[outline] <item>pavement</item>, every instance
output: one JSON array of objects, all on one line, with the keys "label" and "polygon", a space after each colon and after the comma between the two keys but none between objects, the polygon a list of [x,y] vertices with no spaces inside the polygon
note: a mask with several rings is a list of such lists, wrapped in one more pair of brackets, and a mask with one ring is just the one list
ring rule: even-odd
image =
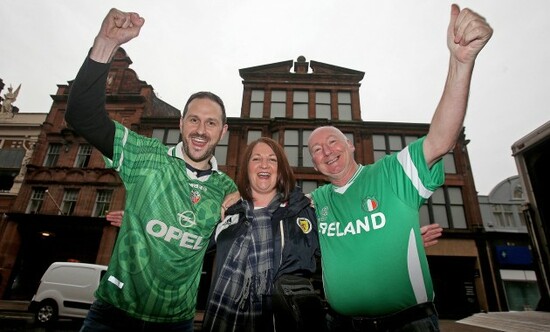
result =
[{"label": "pavement", "polygon": [[[440,328],[441,332],[541,332],[546,331],[550,332],[550,312],[532,311],[520,311],[516,312],[501,312],[479,313],[460,320],[440,320]],[[23,320],[34,319],[33,315],[28,312],[29,301],[14,301],[0,300],[0,322],[5,319]],[[198,321],[202,321],[202,312],[197,312]],[[196,331],[200,331],[200,324],[196,324]]]},{"label": "pavement", "polygon": [[0,311],[27,311],[30,303],[30,301],[16,301],[0,300]]},{"label": "pavement", "polygon": [[550,312],[534,311],[517,311],[513,312],[499,312],[479,313],[458,321],[457,323],[483,328],[487,331],[520,332],[537,332],[550,331]]}]

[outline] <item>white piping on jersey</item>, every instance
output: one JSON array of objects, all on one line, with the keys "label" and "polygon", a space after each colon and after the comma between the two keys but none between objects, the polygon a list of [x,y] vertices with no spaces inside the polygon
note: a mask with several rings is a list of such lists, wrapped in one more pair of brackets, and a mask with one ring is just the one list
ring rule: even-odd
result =
[{"label": "white piping on jersey", "polygon": [[417,190],[420,196],[424,198],[424,199],[428,199],[434,192],[424,187],[424,186],[418,174],[418,170],[414,164],[410,155],[408,146],[402,150],[398,153],[397,158],[403,169],[405,173],[411,181],[413,185]]},{"label": "white piping on jersey", "polygon": [[355,179],[356,179],[363,168],[363,167],[364,166],[359,164],[357,169],[353,176],[352,176],[344,186],[338,187],[334,185],[333,186],[335,192],[342,194],[344,194],[347,189],[348,188],[352,185]]},{"label": "white piping on jersey", "polygon": [[283,220],[280,220],[280,226],[281,242],[280,259],[279,263],[280,261],[279,267],[282,262],[283,252],[283,251],[285,244],[284,228],[283,224]]},{"label": "white piping on jersey", "polygon": [[409,278],[417,303],[423,303],[428,301],[426,288],[424,282],[424,278],[419,258],[416,240],[413,229],[411,229],[409,237],[408,246],[407,262],[408,268]]},{"label": "white piping on jersey", "polygon": [[[124,127],[124,133],[122,141],[122,147],[124,147],[127,142],[128,136],[129,135],[128,128]],[[121,170],[120,169],[122,165],[124,157],[124,149],[122,149],[121,154],[119,160],[118,166],[116,169],[117,172]]]},{"label": "white piping on jersey", "polygon": [[115,277],[111,275],[110,277],[109,275],[108,281],[112,283],[120,289],[122,289],[124,285],[124,283],[119,280]]}]

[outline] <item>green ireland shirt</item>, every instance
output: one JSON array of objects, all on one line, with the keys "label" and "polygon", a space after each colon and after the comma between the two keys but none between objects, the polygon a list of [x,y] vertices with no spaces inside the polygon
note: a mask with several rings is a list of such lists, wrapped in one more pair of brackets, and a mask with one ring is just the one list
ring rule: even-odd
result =
[{"label": "green ireland shirt", "polygon": [[114,305],[136,318],[153,322],[175,322],[194,318],[197,295],[204,254],[211,234],[220,218],[220,205],[227,194],[236,191],[235,183],[225,174],[218,171],[215,158],[211,158],[212,174],[198,178],[188,170],[182,157],[181,144],[172,148],[166,147],[157,140],[138,135],[117,122],[113,160],[106,159],[107,166],[117,170],[126,187],[126,199],[124,220],[113,252],[107,273],[103,278],[96,294],[97,298]]},{"label": "green ireland shirt", "polygon": [[312,193],[317,215],[322,258],[324,289],[329,303],[334,310],[345,315],[383,315],[401,310],[415,304],[433,300],[433,288],[419,227],[419,209],[425,201],[444,181],[443,161],[439,161],[429,169],[425,161],[422,147],[424,138],[420,138],[398,153],[387,156],[371,165],[359,167],[352,179],[343,188],[330,184],[320,187]]}]

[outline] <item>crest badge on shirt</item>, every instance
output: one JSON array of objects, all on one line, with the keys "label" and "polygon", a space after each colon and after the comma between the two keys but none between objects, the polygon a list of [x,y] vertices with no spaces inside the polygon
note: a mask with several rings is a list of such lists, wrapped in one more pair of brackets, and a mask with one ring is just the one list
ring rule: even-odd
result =
[{"label": "crest badge on shirt", "polygon": [[325,222],[329,213],[329,209],[328,206],[323,206],[325,207],[320,208],[318,214],[318,222]]},{"label": "crest badge on shirt", "polygon": [[200,192],[196,191],[197,190],[192,190],[191,193],[190,197],[193,204],[197,204],[200,200],[201,198],[201,196]]},{"label": "crest badge on shirt", "polygon": [[298,217],[297,220],[297,225],[301,228],[305,235],[312,231],[312,225],[310,220],[306,218]]},{"label": "crest badge on shirt", "polygon": [[379,205],[378,201],[375,198],[371,197],[366,197],[368,198],[364,198],[362,202],[362,209],[367,212],[371,212],[377,209]]}]

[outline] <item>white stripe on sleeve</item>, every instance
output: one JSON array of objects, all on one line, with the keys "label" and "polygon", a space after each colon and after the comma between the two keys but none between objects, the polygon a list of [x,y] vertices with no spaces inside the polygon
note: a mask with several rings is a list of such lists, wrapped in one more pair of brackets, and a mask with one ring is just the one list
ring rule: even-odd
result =
[{"label": "white stripe on sleeve", "polygon": [[411,181],[421,197],[428,199],[434,192],[425,188],[418,174],[418,171],[416,167],[413,162],[409,152],[409,148],[408,146],[398,153],[397,158],[402,167],[404,171]]}]

